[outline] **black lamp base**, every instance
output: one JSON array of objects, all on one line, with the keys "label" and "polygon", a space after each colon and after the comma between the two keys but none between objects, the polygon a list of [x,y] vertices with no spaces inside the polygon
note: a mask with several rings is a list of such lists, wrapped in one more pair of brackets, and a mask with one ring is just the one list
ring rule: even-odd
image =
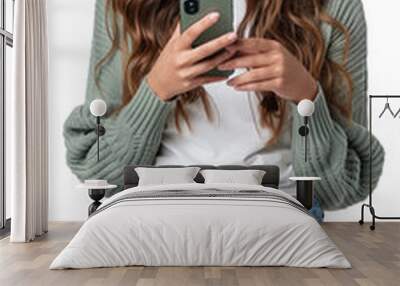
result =
[{"label": "black lamp base", "polygon": [[88,192],[89,196],[94,202],[89,206],[88,210],[88,214],[89,216],[97,210],[97,209],[101,204],[100,200],[104,198],[105,194],[105,189],[89,189]]},{"label": "black lamp base", "polygon": [[303,204],[304,207],[309,210],[312,208],[313,204],[313,200],[314,182],[312,181],[308,181],[304,180],[306,181],[297,181],[296,195],[299,202]]}]

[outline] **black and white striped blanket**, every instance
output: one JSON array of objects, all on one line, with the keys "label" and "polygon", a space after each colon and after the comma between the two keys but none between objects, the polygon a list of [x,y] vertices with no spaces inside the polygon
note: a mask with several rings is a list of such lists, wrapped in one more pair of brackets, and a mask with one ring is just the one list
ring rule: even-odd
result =
[{"label": "black and white striped blanket", "polygon": [[288,205],[304,213],[308,214],[308,210],[301,204],[294,199],[290,199],[286,196],[274,192],[255,190],[241,190],[229,191],[222,189],[211,188],[209,189],[206,188],[201,190],[173,190],[151,191],[146,191],[130,192],[124,195],[118,197],[113,200],[109,200],[104,204],[95,212],[90,217],[94,216],[97,214],[105,211],[110,208],[125,202],[135,201],[164,200],[228,200],[250,200],[265,201]]}]

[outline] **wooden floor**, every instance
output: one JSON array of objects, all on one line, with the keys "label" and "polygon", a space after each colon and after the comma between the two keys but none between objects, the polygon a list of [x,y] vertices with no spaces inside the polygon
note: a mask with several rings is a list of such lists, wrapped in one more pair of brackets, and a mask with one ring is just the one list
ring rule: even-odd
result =
[{"label": "wooden floor", "polygon": [[210,267],[167,268],[147,267],[138,267],[103,269],[52,271],[48,270],[48,266],[55,257],[59,253],[80,227],[80,223],[52,223],[48,235],[30,244],[9,244],[8,238],[0,241],[0,286],[37,285],[67,286],[84,285],[133,285],[142,286],[165,285],[169,286],[190,285],[224,285],[228,286],[295,285],[380,285],[385,286],[400,285],[400,223],[379,223],[375,232],[369,230],[368,225],[360,226],[355,223],[333,223],[325,224],[324,228],[352,263],[353,270],[303,269],[277,267],[265,268],[245,267],[241,268],[227,267],[222,268]]}]

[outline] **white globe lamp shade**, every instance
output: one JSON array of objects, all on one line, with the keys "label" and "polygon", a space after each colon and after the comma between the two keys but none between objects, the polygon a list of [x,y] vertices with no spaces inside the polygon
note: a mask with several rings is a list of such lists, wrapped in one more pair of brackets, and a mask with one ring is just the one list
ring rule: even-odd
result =
[{"label": "white globe lamp shade", "polygon": [[105,101],[101,99],[96,99],[92,101],[90,105],[90,111],[93,116],[97,117],[101,117],[105,115],[107,111],[107,105]]},{"label": "white globe lamp shade", "polygon": [[298,109],[298,113],[303,117],[311,117],[313,114],[315,110],[315,106],[313,102],[310,100],[306,99],[299,102],[297,109]]}]

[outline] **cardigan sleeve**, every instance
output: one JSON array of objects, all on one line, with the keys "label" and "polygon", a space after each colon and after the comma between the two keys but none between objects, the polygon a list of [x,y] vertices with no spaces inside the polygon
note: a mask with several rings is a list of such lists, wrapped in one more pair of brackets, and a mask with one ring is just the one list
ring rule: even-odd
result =
[{"label": "cardigan sleeve", "polygon": [[[369,169],[372,165],[372,187],[375,188],[382,173],[384,161],[384,149],[377,139],[373,136],[371,145],[372,155],[372,160],[370,160],[369,132],[367,128],[367,45],[366,24],[362,5],[359,0],[348,1],[344,0],[335,0],[333,5],[338,5],[333,9],[337,12],[336,18],[347,27],[350,34],[350,49],[347,69],[351,75],[353,82],[352,119],[351,123],[329,109],[323,89],[319,85],[319,93],[315,101],[316,110],[310,122],[309,153],[311,158],[308,163],[304,163],[304,139],[297,135],[299,127],[303,124],[303,120],[293,107],[293,124],[292,145],[294,157],[294,168],[297,176],[318,176],[322,178],[321,182],[316,185],[316,192],[324,209],[340,209],[364,200],[369,192]],[[344,43],[344,34],[334,30],[330,37],[330,44],[328,50],[328,57],[337,62],[342,62]],[[338,97],[343,96],[339,92]]]},{"label": "cardigan sleeve", "polygon": [[[67,119],[64,125],[64,135],[67,152],[66,158],[68,166],[79,179],[107,179],[110,183],[122,184],[122,169],[129,164],[152,164],[158,151],[164,127],[172,105],[161,101],[152,91],[144,79],[131,102],[124,107],[118,113],[112,112],[121,104],[122,94],[122,72],[121,57],[118,52],[101,68],[97,82],[95,80],[95,69],[97,64],[109,50],[111,42],[106,30],[105,21],[105,0],[96,0],[95,21],[87,86],[86,99],[84,104],[74,109]],[[100,162],[97,162],[97,137],[94,131],[95,125],[95,118],[90,113],[89,106],[91,101],[96,98],[103,98],[107,103],[109,112],[102,121],[107,133],[100,140]]]}]

